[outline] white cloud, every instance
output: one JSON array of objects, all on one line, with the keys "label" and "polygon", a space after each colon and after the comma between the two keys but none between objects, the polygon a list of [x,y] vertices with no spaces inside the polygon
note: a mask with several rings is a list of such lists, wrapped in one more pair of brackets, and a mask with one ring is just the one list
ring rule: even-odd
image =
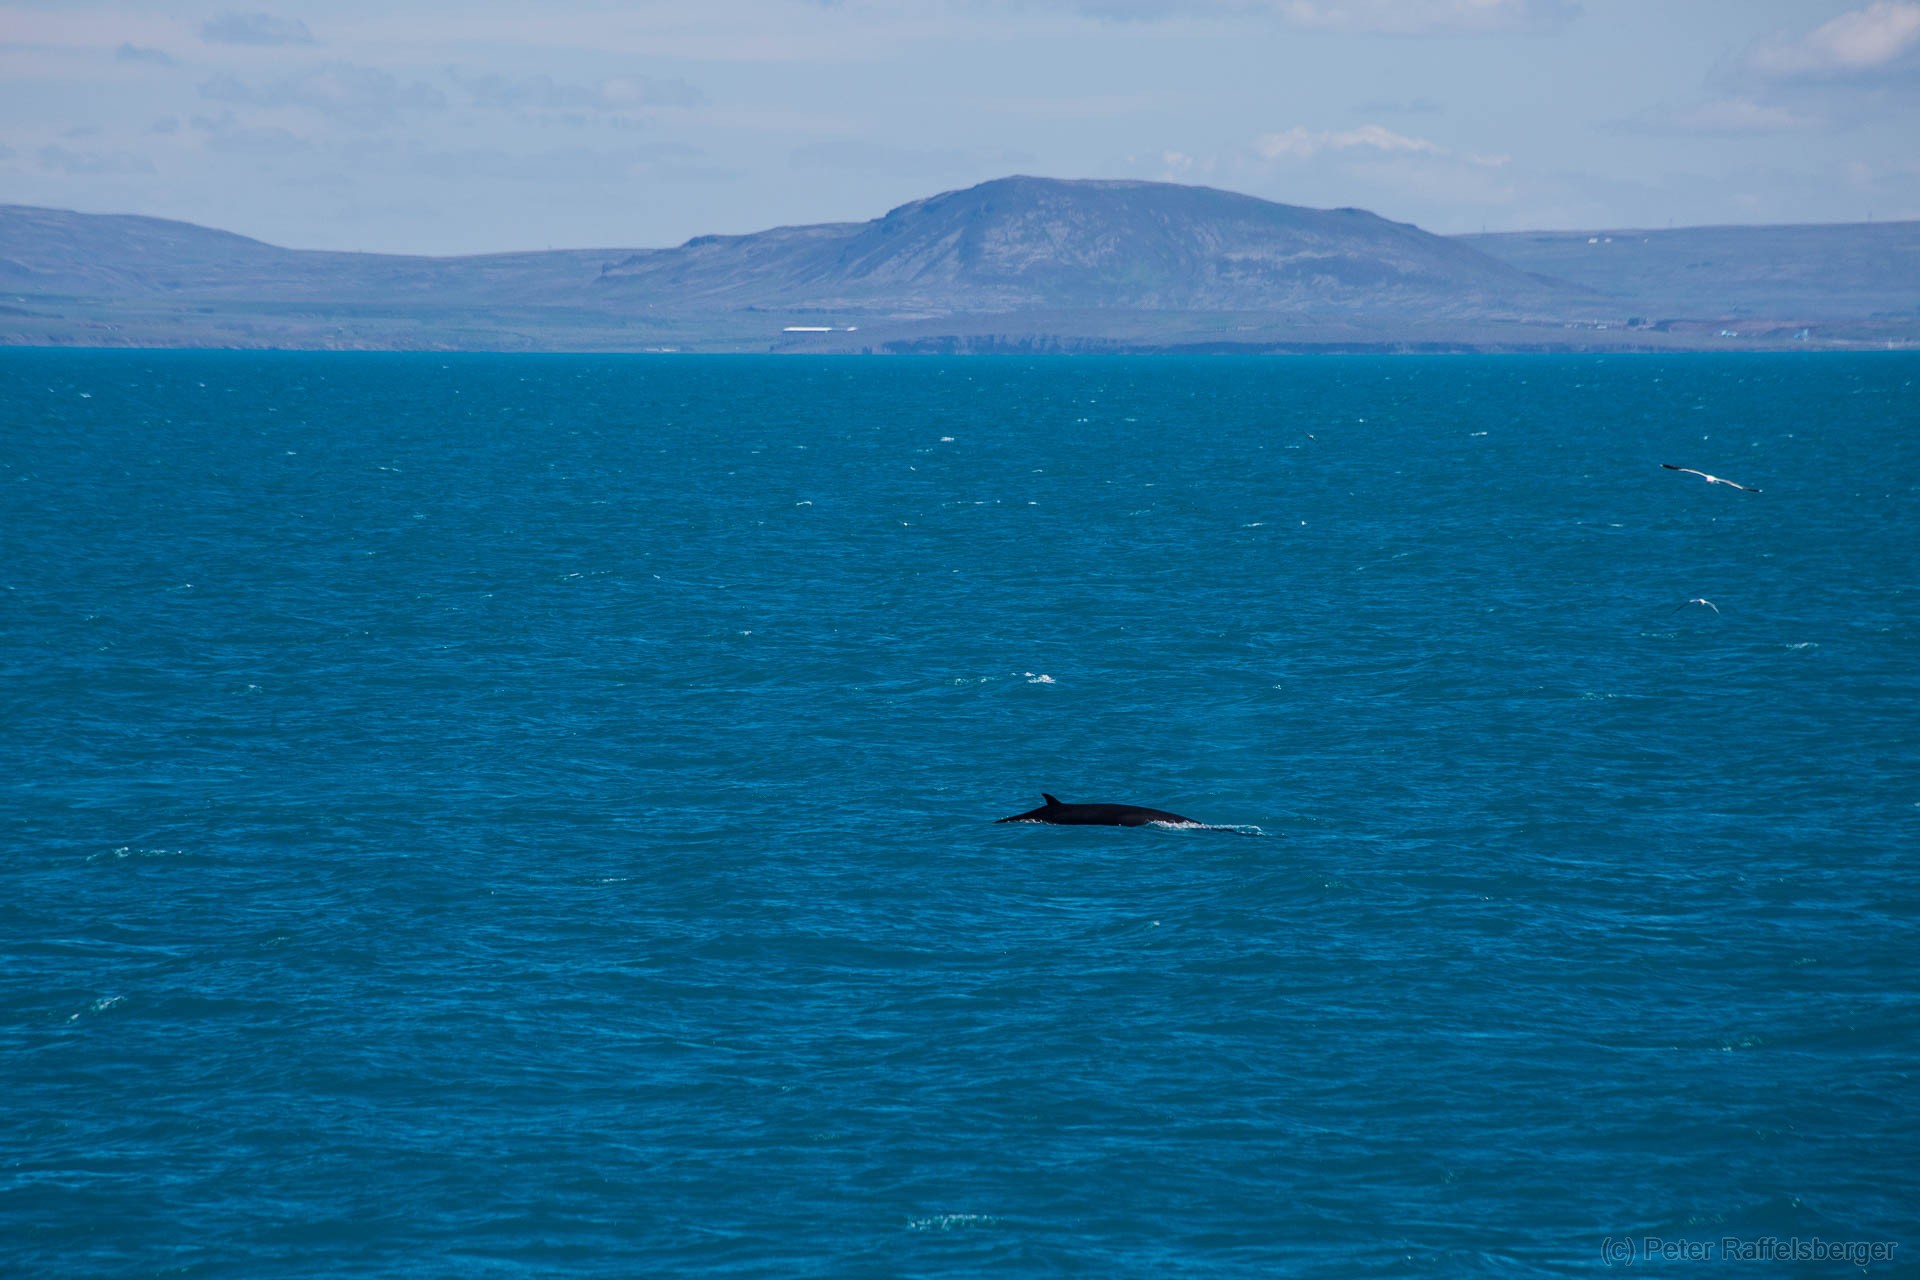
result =
[{"label": "white cloud", "polygon": [[1324,151],[1346,151],[1361,147],[1381,152],[1405,152],[1447,155],[1446,149],[1429,140],[1396,133],[1379,125],[1369,124],[1347,131],[1310,131],[1300,126],[1260,136],[1253,143],[1254,150],[1268,161],[1289,158],[1308,159]]},{"label": "white cloud", "polygon": [[1845,13],[1795,40],[1776,40],[1757,47],[1749,57],[1749,66],[1763,74],[1786,77],[1847,75],[1883,70],[1920,44],[1920,4],[1878,0],[1864,8]]},{"label": "white cloud", "polygon": [[261,46],[312,44],[314,39],[307,25],[298,19],[289,19],[262,12],[228,12],[207,21],[201,28],[201,37],[209,42]]},{"label": "white cloud", "polygon": [[1238,156],[1238,168],[1253,188],[1268,190],[1290,203],[1356,204],[1397,217],[1409,194],[1423,203],[1479,209],[1513,204],[1521,182],[1510,173],[1511,155],[1459,151],[1428,138],[1399,133],[1374,123],[1351,129],[1318,131],[1299,126],[1262,135]]},{"label": "white cloud", "polygon": [[1125,157],[1127,169],[1149,173],[1161,181],[1204,184],[1211,180],[1218,166],[1215,158],[1210,156],[1196,156],[1176,150],[1165,150],[1155,155]]}]

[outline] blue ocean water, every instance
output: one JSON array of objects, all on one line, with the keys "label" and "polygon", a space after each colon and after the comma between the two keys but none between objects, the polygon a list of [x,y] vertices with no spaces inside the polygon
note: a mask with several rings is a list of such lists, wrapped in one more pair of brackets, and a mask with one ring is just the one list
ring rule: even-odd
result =
[{"label": "blue ocean water", "polygon": [[[1787,1239],[1886,1246],[1869,1274],[1914,1274],[1920,1250],[1920,407],[1913,356],[834,360],[4,351],[0,366],[0,1269],[11,1275],[1456,1276],[1702,1272],[1606,1243]],[[1040,794],[1139,803],[1257,832],[993,825]],[[1862,1275],[1844,1260],[1710,1265],[1711,1274]],[[1665,461],[1731,477],[1758,495],[1660,469]]]}]

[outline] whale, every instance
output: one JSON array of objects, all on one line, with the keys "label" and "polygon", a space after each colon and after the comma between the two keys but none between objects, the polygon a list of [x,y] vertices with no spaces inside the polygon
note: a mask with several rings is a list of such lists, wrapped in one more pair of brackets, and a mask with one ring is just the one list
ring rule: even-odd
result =
[{"label": "whale", "polygon": [[1045,805],[1027,812],[996,820],[996,823],[1039,823],[1055,825],[1093,825],[1134,827],[1157,823],[1194,826],[1203,825],[1192,819],[1162,810],[1122,804],[1064,804],[1051,794],[1042,793]]}]

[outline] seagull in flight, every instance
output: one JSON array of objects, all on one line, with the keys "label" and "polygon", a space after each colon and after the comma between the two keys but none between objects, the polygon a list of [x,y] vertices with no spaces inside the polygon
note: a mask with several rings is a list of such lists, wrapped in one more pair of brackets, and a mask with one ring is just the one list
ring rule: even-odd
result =
[{"label": "seagull in flight", "polygon": [[1713,610],[1717,615],[1721,612],[1714,603],[1704,598],[1691,598],[1680,605],[1676,606],[1676,610],[1685,608],[1691,605],[1703,605]]},{"label": "seagull in flight", "polygon": [[1682,467],[1672,464],[1661,464],[1662,468],[1699,476],[1710,484],[1722,484],[1745,492],[1761,493],[1760,489],[1747,486],[1691,468]]}]

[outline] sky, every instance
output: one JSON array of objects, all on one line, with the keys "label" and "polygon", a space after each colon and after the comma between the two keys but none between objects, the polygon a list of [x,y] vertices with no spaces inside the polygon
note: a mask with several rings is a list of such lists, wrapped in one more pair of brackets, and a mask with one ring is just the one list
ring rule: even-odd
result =
[{"label": "sky", "polygon": [[177,218],[293,247],[440,254],[675,245],[695,235],[875,217],[904,202],[1013,173],[1198,183],[1313,207],[1357,206],[1438,232],[1920,219],[1920,3],[1913,0],[764,0],[206,0],[0,0],[0,202]]}]

